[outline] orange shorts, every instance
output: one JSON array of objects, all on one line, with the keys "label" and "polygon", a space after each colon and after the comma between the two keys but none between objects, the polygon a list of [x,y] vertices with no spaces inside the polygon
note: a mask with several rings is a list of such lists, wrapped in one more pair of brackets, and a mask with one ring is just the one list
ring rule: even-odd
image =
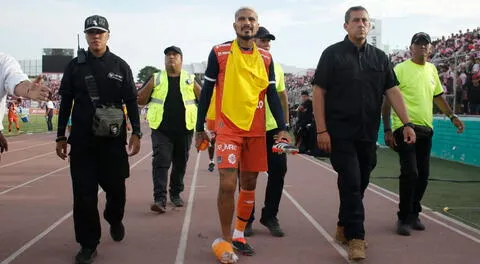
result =
[{"label": "orange shorts", "polygon": [[8,120],[10,123],[14,122],[18,122],[18,117],[16,116],[8,116]]},{"label": "orange shorts", "polygon": [[231,168],[240,169],[241,171],[258,172],[268,170],[266,147],[266,140],[265,136],[255,137],[245,137],[225,135],[217,135],[215,147],[216,147],[217,163],[219,169]]}]

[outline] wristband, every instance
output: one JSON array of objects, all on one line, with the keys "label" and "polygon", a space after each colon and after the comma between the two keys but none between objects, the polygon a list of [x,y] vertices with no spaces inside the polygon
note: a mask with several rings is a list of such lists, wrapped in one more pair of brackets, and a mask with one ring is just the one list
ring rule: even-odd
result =
[{"label": "wristband", "polygon": [[316,132],[317,135],[323,134],[329,131],[327,130],[323,130],[325,131]]},{"label": "wristband", "polygon": [[413,130],[415,127],[415,125],[413,123],[409,122],[407,123],[406,124],[405,122],[404,127],[411,127]]},{"label": "wristband", "polygon": [[55,141],[55,142],[66,141],[67,139],[68,138],[64,136],[60,136],[56,138]]}]

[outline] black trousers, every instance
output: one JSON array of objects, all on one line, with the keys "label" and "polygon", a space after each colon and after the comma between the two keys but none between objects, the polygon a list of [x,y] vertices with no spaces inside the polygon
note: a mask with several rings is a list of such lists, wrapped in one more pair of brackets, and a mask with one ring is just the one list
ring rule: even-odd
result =
[{"label": "black trousers", "polygon": [[82,146],[72,145],[70,153],[70,166],[73,190],[73,215],[76,240],[83,247],[96,248],[100,240],[101,234],[101,228],[98,209],[98,185],[106,192],[106,204],[103,215],[107,222],[112,225],[120,222],[123,218],[126,199],[125,180],[129,175],[129,163],[124,143],[118,141],[114,143],[96,142],[95,148]]},{"label": "black trousers", "polygon": [[397,145],[396,150],[399,156],[401,171],[399,185],[399,211],[397,214],[399,220],[406,222],[416,219],[422,210],[421,205],[421,201],[427,188],[429,175],[430,153],[431,153],[433,130],[427,131],[419,131],[417,127],[415,130],[417,135],[415,144],[406,144],[403,140],[403,128],[395,130],[394,134]]},{"label": "black trousers", "polygon": [[154,191],[154,200],[157,202],[165,203],[167,191],[168,173],[170,166],[172,166],[170,177],[169,191],[170,197],[178,195],[184,190],[184,177],[189,156],[189,152],[193,135],[192,133],[169,133],[155,129],[152,129],[151,140],[152,140],[153,156],[152,164],[153,172],[152,172]]},{"label": "black trousers", "polygon": [[[278,132],[277,128],[266,132],[267,161],[268,163],[268,177],[265,195],[264,206],[262,210],[261,219],[267,219],[276,218],[279,210],[279,205],[281,200],[284,184],[284,180],[287,170],[287,163],[286,154],[277,154],[272,152],[272,148],[275,143],[274,137]],[[255,220],[254,216],[255,208],[252,213],[248,222],[251,223]]]},{"label": "black trousers", "polygon": [[47,124],[47,127],[48,131],[53,131],[53,125],[52,121],[53,115],[47,115],[47,121],[46,119]]},{"label": "black trousers", "polygon": [[331,155],[330,159],[333,167],[338,174],[337,184],[339,192],[340,200],[339,214],[338,216],[339,220],[337,224],[345,228],[345,236],[348,240],[353,239],[364,239],[365,234],[364,225],[365,214],[363,203],[364,192],[369,184],[370,173],[376,167],[376,142],[370,141],[358,141],[340,140],[332,139],[331,144]]}]

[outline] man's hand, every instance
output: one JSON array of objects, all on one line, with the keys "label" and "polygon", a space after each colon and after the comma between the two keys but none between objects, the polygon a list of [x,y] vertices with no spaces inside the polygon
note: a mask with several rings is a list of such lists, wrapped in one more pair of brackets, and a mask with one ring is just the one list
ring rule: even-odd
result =
[{"label": "man's hand", "polygon": [[195,146],[198,151],[200,147],[200,146],[205,140],[209,141],[210,140],[206,132],[205,131],[195,132]]},{"label": "man's hand", "polygon": [[394,139],[393,132],[391,131],[385,131],[384,134],[384,140],[386,145],[393,149],[397,146],[396,142],[395,141],[395,137]]},{"label": "man's hand", "polygon": [[287,141],[287,142],[291,142],[291,137],[289,133],[287,132],[289,131],[281,130],[273,137],[276,139],[276,142],[283,139]]},{"label": "man's hand", "polygon": [[326,130],[325,132],[317,134],[317,143],[319,148],[323,151],[329,153],[331,153],[331,141],[329,133]]},{"label": "man's hand", "polygon": [[464,123],[457,117],[453,117],[451,121],[452,121],[452,122],[455,126],[457,129],[457,133],[463,133],[464,129]]},{"label": "man's hand", "polygon": [[57,156],[64,160],[68,157],[67,150],[67,141],[65,140],[61,140],[56,143],[56,152]]},{"label": "man's hand", "polygon": [[137,154],[140,150],[140,139],[137,135],[133,134],[130,137],[128,147],[128,156],[133,156]]},{"label": "man's hand", "polygon": [[42,75],[39,75],[34,82],[29,82],[25,84],[29,86],[27,88],[26,97],[27,97],[33,100],[40,101],[48,101],[49,98],[50,88],[41,84],[42,79]]},{"label": "man's hand", "polygon": [[409,126],[404,126],[403,130],[404,142],[408,144],[414,144],[416,141],[416,136],[415,132],[413,128]]},{"label": "man's hand", "polygon": [[0,130],[0,160],[1,162],[1,157],[4,151],[8,151],[8,143],[5,137],[1,132]]}]

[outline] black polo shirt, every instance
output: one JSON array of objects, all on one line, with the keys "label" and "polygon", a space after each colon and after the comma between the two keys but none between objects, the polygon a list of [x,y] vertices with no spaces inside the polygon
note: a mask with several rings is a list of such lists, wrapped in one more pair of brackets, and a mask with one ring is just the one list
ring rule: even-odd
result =
[{"label": "black polo shirt", "polygon": [[359,50],[346,36],[344,41],[329,46],[323,53],[319,61],[312,84],[317,85],[326,90],[325,99],[325,116],[327,128],[331,137],[335,139],[376,141],[379,127],[383,97],[386,90],[399,85],[387,55],[379,49],[367,43]]},{"label": "black polo shirt", "polygon": [[61,96],[61,100],[59,114],[57,136],[64,136],[68,120],[71,112],[72,118],[72,129],[68,139],[68,143],[80,145],[94,144],[95,140],[112,141],[118,141],[125,145],[126,141],[126,132],[125,125],[123,126],[119,137],[112,139],[101,139],[93,137],[92,126],[92,122],[95,108],[90,98],[86,85],[85,76],[93,74],[100,98],[99,103],[108,104],[114,104],[121,107],[122,103],[126,105],[128,116],[132,125],[132,129],[133,133],[140,133],[140,125],[137,101],[137,92],[130,67],[124,60],[112,53],[108,49],[102,57],[96,57],[88,51],[86,63],[79,64],[76,57],[67,66],[63,76],[59,90]]}]

